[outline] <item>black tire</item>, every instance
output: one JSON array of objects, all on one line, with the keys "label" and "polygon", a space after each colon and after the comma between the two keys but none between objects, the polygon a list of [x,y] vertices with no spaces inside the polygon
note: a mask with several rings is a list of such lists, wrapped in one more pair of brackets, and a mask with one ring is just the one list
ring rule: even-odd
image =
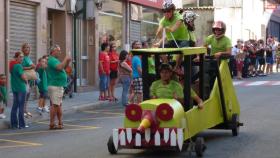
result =
[{"label": "black tire", "polygon": [[114,145],[113,140],[112,134],[109,138],[108,142],[107,143],[108,150],[110,153],[111,154],[117,154],[117,150]]},{"label": "black tire", "polygon": [[201,137],[197,137],[196,141],[195,142],[195,148],[196,156],[198,157],[202,157],[203,155],[203,153],[206,148],[204,141],[205,140]]},{"label": "black tire", "polygon": [[232,131],[232,136],[238,136],[239,134],[239,115],[237,114],[233,114],[232,117],[232,122],[233,126]]}]

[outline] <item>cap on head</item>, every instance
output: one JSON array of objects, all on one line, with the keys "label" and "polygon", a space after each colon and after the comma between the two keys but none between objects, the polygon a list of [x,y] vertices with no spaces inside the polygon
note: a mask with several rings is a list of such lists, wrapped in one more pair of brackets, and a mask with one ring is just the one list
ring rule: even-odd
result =
[{"label": "cap on head", "polygon": [[171,71],[172,70],[172,66],[170,64],[164,63],[159,66],[159,71],[166,70],[170,70]]}]

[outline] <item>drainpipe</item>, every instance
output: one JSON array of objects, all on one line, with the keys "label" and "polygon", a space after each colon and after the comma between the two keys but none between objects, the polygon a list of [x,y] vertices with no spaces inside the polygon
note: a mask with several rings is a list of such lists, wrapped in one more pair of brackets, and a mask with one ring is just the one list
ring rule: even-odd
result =
[{"label": "drainpipe", "polygon": [[77,46],[76,43],[77,45],[76,25],[77,18],[75,14],[74,13],[73,19],[74,17],[73,24],[74,22],[73,26],[74,24],[73,29],[74,29],[73,32],[74,35],[73,36],[74,40],[73,38],[74,44],[74,49],[73,53],[74,59],[73,63],[74,71],[74,81],[75,79],[74,86],[74,92],[77,92],[77,52],[76,54],[77,50]]},{"label": "drainpipe", "polygon": [[[5,33],[4,32],[5,40],[4,48],[5,47],[4,49],[6,50],[4,50],[5,54],[5,73],[7,77],[7,81],[11,80],[10,79],[9,72],[9,50],[10,52],[9,43],[9,14],[10,10],[9,9],[10,1],[6,0],[4,2],[4,19],[5,27],[4,25]],[[7,90],[9,93],[10,89],[10,84],[7,84]]]}]

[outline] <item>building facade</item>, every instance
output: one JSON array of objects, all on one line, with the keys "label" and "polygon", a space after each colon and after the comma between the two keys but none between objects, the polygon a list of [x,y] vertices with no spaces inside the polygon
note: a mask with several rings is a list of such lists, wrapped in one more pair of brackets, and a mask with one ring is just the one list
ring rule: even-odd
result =
[{"label": "building facade", "polygon": [[101,43],[115,41],[119,52],[124,49],[126,50],[130,50],[131,43],[136,40],[151,42],[155,35],[159,20],[161,17],[161,9],[163,0],[149,0],[145,1],[139,0],[112,0],[108,1],[101,1],[102,5],[102,8],[97,8],[95,3],[94,7],[87,8],[87,12],[86,19],[78,19],[77,28],[78,45],[77,46],[77,82],[78,90],[90,90],[98,86],[99,79],[98,72],[98,59]]},{"label": "building facade", "polygon": [[[113,40],[116,41],[119,52],[123,49],[129,50],[131,43],[135,40],[151,42],[155,35],[159,20],[161,17],[161,9],[163,0],[149,0],[145,1],[139,0],[112,0],[108,1],[84,0],[5,0],[0,2],[0,73],[4,73],[9,74],[8,67],[8,61],[12,59],[15,52],[21,50],[22,43],[29,43],[31,47],[31,57],[34,63],[42,56],[48,53],[50,46],[57,44],[61,46],[62,52],[62,57],[67,54],[71,54],[73,58],[73,65],[77,80],[76,83],[76,91],[89,91],[98,87],[99,78],[98,73],[98,59],[101,43]],[[77,13],[76,7],[83,5],[80,9],[83,13]],[[97,2],[102,4],[101,7],[97,5]]]},{"label": "building facade", "polygon": [[64,1],[52,0],[44,1],[46,0],[5,0],[0,2],[0,62],[0,73],[4,73],[9,74],[8,67],[8,61],[12,59],[16,51],[21,51],[21,45],[24,43],[29,43],[31,48],[31,52],[30,56],[35,64],[39,58],[48,53],[48,49],[51,45],[56,44],[60,44],[63,54],[61,55],[65,55],[65,52],[71,52],[72,50],[71,43],[72,45],[72,15],[67,14],[64,3]]},{"label": "building facade", "polygon": [[203,34],[208,30],[208,34],[210,34],[212,25],[211,21],[222,20],[227,24],[227,28],[226,35],[231,38],[234,45],[236,40],[241,38],[245,40],[252,39],[261,39],[265,40],[269,36],[278,37],[279,41],[280,18],[279,9],[279,3],[273,0],[226,0],[228,1],[220,0],[183,0],[183,5],[184,9],[189,10],[193,10],[201,15],[199,16],[196,22],[196,26],[200,27],[196,31],[198,38],[199,42],[207,36],[207,34]]}]

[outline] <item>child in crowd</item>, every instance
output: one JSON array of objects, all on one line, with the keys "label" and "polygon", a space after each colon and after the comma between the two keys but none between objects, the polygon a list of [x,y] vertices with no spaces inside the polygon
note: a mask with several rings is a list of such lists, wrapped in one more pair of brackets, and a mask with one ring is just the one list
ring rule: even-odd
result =
[{"label": "child in crowd", "polygon": [[[100,89],[100,93],[99,100],[102,101],[109,99],[109,88],[108,90],[109,83],[110,65],[110,59],[108,53],[110,49],[110,47],[108,43],[102,43],[101,47],[101,51],[99,55],[99,69],[100,85],[99,83]],[[106,94],[107,91],[107,96]]]},{"label": "child in crowd", "polygon": [[40,94],[38,104],[37,111],[41,114],[43,112],[49,112],[49,108],[46,106],[44,105],[46,104],[45,101],[47,99],[48,93],[47,76],[46,72],[47,64],[47,60],[44,58],[40,58],[38,62],[38,64],[36,70],[37,71],[39,75],[40,81],[37,85]]},{"label": "child in crowd", "polygon": [[5,114],[4,113],[4,104],[7,105],[7,99],[6,84],[6,76],[4,74],[0,74],[0,119],[2,119],[6,118]]}]

